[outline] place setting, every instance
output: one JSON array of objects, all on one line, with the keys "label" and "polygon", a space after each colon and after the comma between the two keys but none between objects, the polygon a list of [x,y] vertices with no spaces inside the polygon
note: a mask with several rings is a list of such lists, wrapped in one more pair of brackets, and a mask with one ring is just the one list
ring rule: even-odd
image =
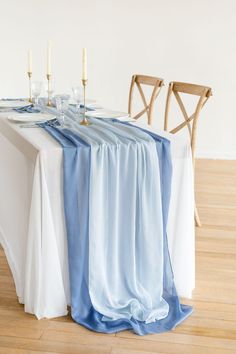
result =
[{"label": "place setting", "polygon": [[[68,120],[68,111],[70,112],[69,117],[71,118],[80,120],[80,125],[89,126],[89,118],[106,119],[117,119],[129,122],[135,122],[135,120],[131,119],[128,113],[109,110],[104,108],[94,100],[88,99],[86,97],[87,75],[87,55],[86,48],[83,49],[82,58],[82,85],[72,87],[72,95],[66,94],[61,95],[57,94],[53,95],[55,88],[52,80],[51,67],[51,43],[49,43],[47,49],[47,75],[46,73],[47,82],[36,81],[32,81],[32,51],[28,50],[28,69],[27,73],[29,80],[29,99],[20,99],[16,100],[10,99],[0,100],[0,110],[10,111],[14,111],[20,114],[14,114],[12,113],[7,116],[8,120],[16,124],[21,128],[42,128],[42,124],[47,124],[50,126],[65,127],[65,121]],[[47,97],[40,97],[43,92],[47,93]],[[67,128],[70,126],[67,123]]]}]

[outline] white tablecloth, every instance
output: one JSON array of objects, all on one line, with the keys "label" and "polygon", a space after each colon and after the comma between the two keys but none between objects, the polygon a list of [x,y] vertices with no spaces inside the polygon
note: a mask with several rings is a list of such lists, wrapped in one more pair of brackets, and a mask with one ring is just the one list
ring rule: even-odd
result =
[{"label": "white tablecloth", "polygon": [[[70,303],[67,246],[63,205],[63,182],[62,178],[63,166],[63,151],[59,144],[42,129],[21,129],[15,123],[11,123],[5,118],[6,114],[1,113],[0,119],[0,241],[5,251],[13,276],[19,301],[25,305],[25,311],[34,314],[39,318],[47,317],[48,318],[60,316],[67,314],[67,307]],[[191,150],[188,142],[174,135],[152,128],[157,133],[171,140],[171,150],[173,169],[172,188],[168,226],[168,235],[169,247],[177,290],[180,296],[190,298],[195,285],[195,246],[194,223],[194,194]],[[138,123],[134,123],[149,129],[151,128]]]}]

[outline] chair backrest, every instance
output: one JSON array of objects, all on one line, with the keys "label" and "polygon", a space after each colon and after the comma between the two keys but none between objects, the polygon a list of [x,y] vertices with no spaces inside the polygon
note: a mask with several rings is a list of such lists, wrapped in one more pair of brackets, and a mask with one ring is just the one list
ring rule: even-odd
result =
[{"label": "chair backrest", "polygon": [[[137,88],[140,94],[144,107],[144,109],[142,110],[134,116],[131,118],[137,119],[141,117],[142,115],[146,113],[147,115],[148,120],[148,124],[152,124],[152,119],[154,104],[157,97],[163,84],[163,79],[158,78],[156,77],[141,75],[133,75],[130,87],[129,98],[128,109],[128,113],[132,116],[133,99],[133,95],[135,86],[137,86]],[[144,85],[153,86],[153,89],[149,103],[148,103],[141,85]]]},{"label": "chair backrest", "polygon": [[[184,118],[184,122],[180,124],[170,131],[170,132],[174,134],[187,126],[190,136],[191,145],[193,158],[195,153],[196,135],[196,131],[199,114],[201,110],[210,96],[212,95],[212,91],[210,87],[193,84],[178,82],[170,82],[166,102],[165,117],[164,130],[168,131],[168,120],[170,104],[172,93],[176,99]],[[191,95],[200,96],[196,106],[194,113],[190,116],[187,115],[186,109],[182,100],[179,93],[187,94]]]}]

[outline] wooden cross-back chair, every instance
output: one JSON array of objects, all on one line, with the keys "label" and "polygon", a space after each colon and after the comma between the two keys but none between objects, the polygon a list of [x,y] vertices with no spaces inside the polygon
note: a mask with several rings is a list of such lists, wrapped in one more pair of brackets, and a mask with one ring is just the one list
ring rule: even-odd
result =
[{"label": "wooden cross-back chair", "polygon": [[[129,98],[128,108],[128,112],[132,117],[133,95],[135,86],[137,86],[138,91],[139,91],[142,101],[144,105],[144,109],[142,110],[134,116],[131,118],[138,119],[145,113],[147,114],[148,122],[149,126],[152,122],[153,110],[155,101],[160,91],[160,90],[164,83],[163,84],[163,79],[155,77],[142,75],[133,75],[130,87]],[[153,86],[153,90],[151,96],[149,104],[146,99],[141,85],[144,85]]]},{"label": "wooden cross-back chair", "polygon": [[[195,156],[196,136],[196,132],[199,115],[201,110],[209,98],[212,94],[212,91],[210,87],[198,85],[179,82],[170,82],[167,96],[165,113],[165,117],[164,130],[168,131],[168,120],[171,97],[174,95],[176,99],[184,118],[184,121],[169,132],[174,134],[186,127],[188,128],[189,133],[192,152],[193,162],[193,168],[195,168]],[[180,93],[194,95],[199,97],[194,113],[192,115],[188,116],[183,102],[180,96]],[[200,227],[201,223],[196,205],[195,203],[195,221],[196,225]]]}]

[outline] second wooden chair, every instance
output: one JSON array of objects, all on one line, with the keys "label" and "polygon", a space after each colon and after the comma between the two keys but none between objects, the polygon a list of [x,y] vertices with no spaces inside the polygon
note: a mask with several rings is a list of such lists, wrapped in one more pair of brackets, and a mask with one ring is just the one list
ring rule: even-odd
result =
[{"label": "second wooden chair", "polygon": [[[178,82],[170,82],[169,86],[166,103],[165,118],[164,129],[168,131],[168,123],[170,103],[172,94],[174,95],[176,99],[181,111],[183,115],[184,121],[178,125],[173,129],[169,132],[174,134],[187,127],[189,132],[190,138],[190,142],[192,151],[193,163],[193,167],[195,167],[195,156],[196,136],[196,132],[199,115],[201,110],[209,98],[212,94],[212,91],[210,87],[193,84]],[[200,96],[199,97],[194,113],[190,116],[187,115],[186,109],[182,100],[179,93],[183,94],[182,93],[191,95]],[[201,226],[201,224],[197,209],[195,204],[195,221],[197,226]]]}]

